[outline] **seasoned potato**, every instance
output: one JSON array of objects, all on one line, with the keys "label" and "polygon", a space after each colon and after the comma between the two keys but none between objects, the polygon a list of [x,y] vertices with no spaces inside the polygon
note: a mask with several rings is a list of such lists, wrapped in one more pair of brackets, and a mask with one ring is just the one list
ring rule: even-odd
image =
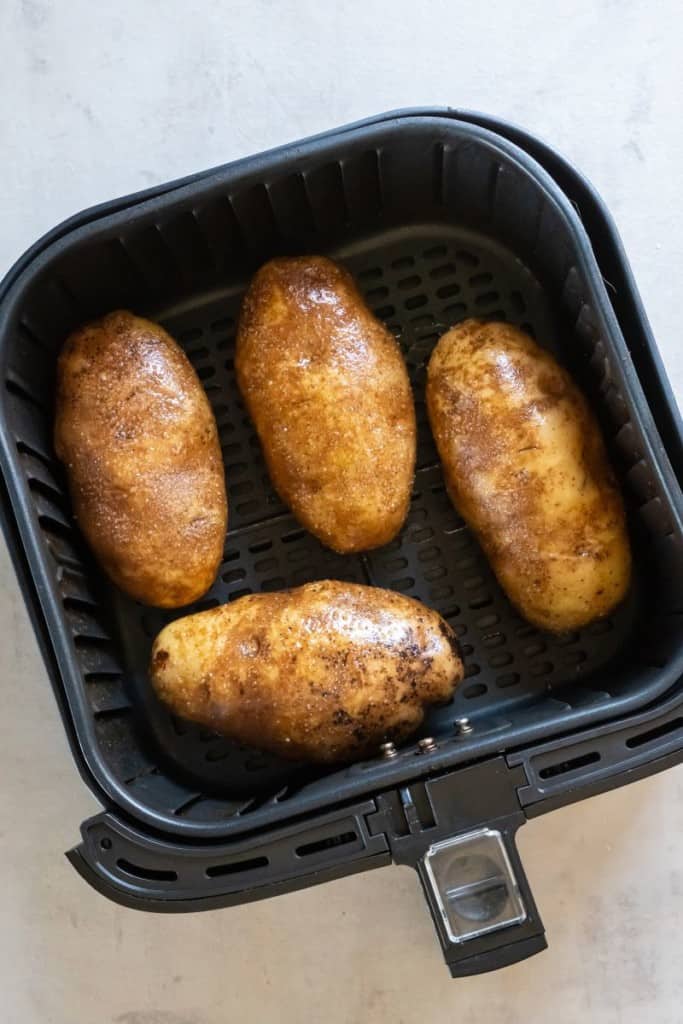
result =
[{"label": "seasoned potato", "polygon": [[347,761],[375,753],[383,740],[405,738],[422,722],[425,705],[448,700],[463,673],[453,631],[438,614],[406,596],[365,586],[324,580],[287,591],[244,596],[231,604],[176,620],[162,630],[153,646],[150,675],[157,694],[175,713],[237,740],[289,758],[325,762]]},{"label": "seasoned potato", "polygon": [[198,378],[182,350],[160,326],[125,311],[116,311],[77,330],[68,339],[59,358],[55,437],[55,448],[67,471],[76,519],[104,570],[120,588],[143,603],[165,607],[182,606],[200,597],[213,582],[221,560],[227,521],[227,503],[222,462],[215,420]]},{"label": "seasoned potato", "polygon": [[382,546],[396,536],[406,516],[413,477],[416,442],[415,414],[407,372],[397,341],[369,311],[348,272],[324,257],[273,259],[256,273],[244,301],[238,331],[235,363],[239,386],[259,436],[274,486],[300,522],[326,545],[343,554]]},{"label": "seasoned potato", "polygon": [[596,421],[568,373],[524,332],[507,324],[467,320],[448,331],[437,344],[428,367],[427,402],[430,421],[443,466],[448,491],[457,509],[475,531],[505,591],[527,620],[540,627],[558,632],[574,629],[609,613],[628,591],[631,558],[621,497],[611,471]]}]

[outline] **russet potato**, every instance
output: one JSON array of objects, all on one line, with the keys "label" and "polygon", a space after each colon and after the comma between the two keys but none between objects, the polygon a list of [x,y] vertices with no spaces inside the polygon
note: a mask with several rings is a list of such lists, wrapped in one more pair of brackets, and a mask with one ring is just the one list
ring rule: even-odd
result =
[{"label": "russet potato", "polygon": [[609,613],[623,598],[629,586],[631,559],[621,496],[608,462],[600,430],[583,397],[564,368],[524,332],[508,324],[466,320],[448,331],[438,342],[428,365],[427,386],[428,415],[442,463],[448,491],[458,511],[474,530],[503,588],[524,617],[539,627],[557,632],[576,629]]},{"label": "russet potato", "polygon": [[376,753],[382,740],[403,740],[421,724],[426,706],[447,701],[464,672],[452,628],[434,611],[403,595],[362,585],[323,581],[284,591],[243,596],[230,604],[176,620],[164,628],[154,642],[149,672],[155,691],[174,713],[245,744],[256,746],[290,759],[323,762],[347,761]]},{"label": "russet potato", "polygon": [[258,433],[274,487],[302,525],[329,547],[341,553],[358,552],[386,544],[398,533],[406,516],[412,486],[416,444],[415,412],[407,371],[396,339],[370,312],[348,272],[325,257],[310,257],[273,259],[257,272],[246,294],[239,322],[235,363],[239,387]]},{"label": "russet potato", "polygon": [[55,432],[55,451],[66,467],[75,516],[92,550],[109,577],[125,592],[144,603],[164,607],[184,606],[203,595],[212,584],[221,561],[227,522],[227,501],[222,460],[215,420],[201,383],[183,351],[160,326],[126,311],[116,311],[73,332],[59,356]]}]

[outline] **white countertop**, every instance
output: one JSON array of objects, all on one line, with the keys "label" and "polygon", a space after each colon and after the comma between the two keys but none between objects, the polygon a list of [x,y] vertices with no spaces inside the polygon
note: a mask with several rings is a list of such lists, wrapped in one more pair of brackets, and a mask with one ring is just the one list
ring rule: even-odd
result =
[{"label": "white countertop", "polygon": [[[64,217],[89,205],[376,112],[407,105],[448,104],[499,114],[547,138],[592,179],[617,219],[673,387],[683,398],[683,357],[679,317],[683,268],[681,8],[674,0],[652,5],[636,0],[581,0],[552,15],[545,0],[510,3],[307,2],[154,0],[97,4],[87,0],[5,0],[0,7],[0,275],[35,238]],[[209,1024],[260,1022],[526,1024],[679,1024],[683,1018],[683,981],[679,951],[683,935],[683,775],[680,768],[533,821],[520,832],[520,849],[550,941],[548,952],[497,974],[450,982],[416,878],[408,869],[388,868],[246,907],[189,916],[145,915],[111,905],[82,882],[61,854],[78,840],[78,824],[99,809],[77,774],[6,550],[0,540],[0,677],[4,707],[0,723],[0,1016],[6,1024]]]}]

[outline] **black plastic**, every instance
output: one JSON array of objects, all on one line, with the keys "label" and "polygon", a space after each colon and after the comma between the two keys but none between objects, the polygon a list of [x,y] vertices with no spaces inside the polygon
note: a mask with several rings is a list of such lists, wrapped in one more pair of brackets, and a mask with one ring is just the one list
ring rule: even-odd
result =
[{"label": "black plastic", "polygon": [[[79,739],[93,774],[114,803],[159,829],[217,837],[258,827],[431,770],[616,714],[656,696],[680,675],[683,649],[660,613],[678,600],[681,539],[678,495],[669,488],[646,406],[574,210],[535,164],[491,134],[444,119],[406,117],[296,148],[296,173],[287,150],[210,176],[78,228],[47,248],[18,278],[3,302],[2,348],[7,386],[4,443],[8,487],[38,585]],[[233,513],[222,575],[205,603],[324,576],[369,580],[420,596],[450,618],[462,640],[469,678],[451,707],[432,716],[425,727],[439,739],[438,753],[417,760],[411,749],[391,764],[373,762],[320,778],[172,721],[148,693],[145,671],[151,637],[164,619],[123,599],[103,583],[73,526],[60,469],[54,462],[49,437],[53,364],[35,359],[36,348],[55,354],[67,329],[112,305],[141,305],[164,321],[185,345],[214,401],[227,465]],[[472,312],[515,320],[558,345],[602,412],[630,503],[641,572],[630,601],[609,621],[558,642],[521,622],[504,598],[478,548],[447,502],[420,400],[424,362],[442,327]],[[412,370],[421,423],[419,465],[412,514],[398,543],[362,558],[337,559],[300,531],[273,493],[234,385],[230,354],[242,283],[222,285],[272,253],[314,248],[330,250],[355,270],[373,307],[399,335]],[[452,722],[467,712],[475,730],[464,740],[452,735]],[[643,663],[635,665],[627,649],[631,645]]]},{"label": "black plastic", "polygon": [[115,902],[137,909],[158,912],[192,911],[242,903],[279,894],[391,862],[386,838],[371,835],[365,819],[375,811],[374,801],[366,801],[338,811],[313,816],[307,821],[284,826],[259,837],[237,840],[227,844],[197,845],[169,841],[142,831],[106,812],[82,824],[82,843],[68,854],[71,863],[89,882]]},{"label": "black plastic", "polygon": [[[499,757],[377,797],[377,813],[368,819],[371,833],[386,835],[394,862],[415,867],[421,880],[445,959],[454,977],[482,973],[526,958],[546,948],[543,927],[514,842],[516,831],[526,820],[517,800],[516,788],[524,783],[524,772],[511,768]],[[527,914],[525,922],[458,944],[449,941],[425,873],[422,858],[429,847],[440,840],[476,830],[480,825],[501,832]]]},{"label": "black plastic", "polygon": [[[430,335],[469,312],[504,314],[517,322],[529,324],[542,338],[551,334],[560,342],[560,352],[585,386],[603,420],[629,500],[638,563],[643,568],[630,604],[620,611],[615,627],[595,637],[572,638],[563,650],[587,655],[584,660],[574,657],[575,674],[583,679],[587,666],[599,670],[580,687],[547,666],[535,677],[530,669],[546,660],[549,638],[530,634],[529,628],[517,620],[497,588],[470,537],[461,528],[439,489],[439,470],[432,468],[433,450],[423,424],[414,512],[418,513],[401,537],[400,550],[358,560],[343,560],[349,577],[396,585],[398,571],[415,580],[415,591],[438,605],[440,598],[429,597],[421,588],[432,581],[421,575],[433,565],[455,582],[455,590],[443,598],[451,601],[462,583],[452,550],[442,548],[461,539],[477,570],[469,569],[484,582],[463,588],[465,597],[479,586],[487,590],[500,621],[481,626],[479,637],[468,651],[479,608],[461,610],[450,615],[462,634],[471,677],[465,685],[473,688],[463,702],[435,715],[426,728],[437,736],[437,752],[417,757],[412,747],[394,761],[374,762],[316,780],[307,769],[291,769],[249,751],[241,752],[215,738],[170,721],[150,699],[140,668],[151,634],[161,620],[152,613],[143,613],[106,587],[72,532],[67,508],[60,504],[64,484],[47,448],[16,451],[2,447],[4,477],[11,492],[11,505],[3,508],[8,540],[61,705],[79,768],[95,792],[114,811],[83,825],[84,843],[69,856],[82,874],[113,899],[150,909],[194,909],[246,901],[387,862],[392,855],[397,859],[397,844],[377,833],[378,844],[368,852],[362,825],[353,830],[357,838],[349,842],[350,829],[336,833],[347,838],[326,848],[314,848],[322,815],[311,813],[334,802],[348,822],[362,805],[362,816],[376,828],[384,796],[360,805],[348,799],[389,786],[409,785],[427,790],[418,780],[429,772],[442,771],[474,757],[479,758],[540,738],[544,743],[485,763],[507,773],[516,784],[503,786],[506,796],[506,843],[515,858],[513,835],[521,820],[520,799],[526,814],[533,815],[680,761],[683,739],[679,727],[681,630],[680,524],[681,496],[669,461],[680,471],[682,447],[679,418],[614,227],[598,197],[575,171],[548,147],[515,128],[479,115],[454,111],[410,111],[391,114],[343,128],[308,142],[187,179],[86,212],[56,230],[35,246],[0,285],[0,299],[8,291],[16,306],[17,291],[36,289],[29,297],[54,319],[55,300],[68,308],[51,337],[43,367],[36,367],[28,342],[39,335],[29,328],[30,336],[8,334],[7,298],[0,311],[0,365],[8,365],[8,345],[14,345],[23,371],[28,368],[29,389],[25,377],[11,391],[29,411],[25,420],[34,432],[39,407],[45,416],[45,402],[36,401],[36,388],[49,388],[50,366],[60,339],[82,302],[95,314],[110,302],[87,288],[100,289],[103,279],[93,241],[107,231],[115,244],[106,249],[106,260],[120,261],[120,244],[144,220],[155,227],[143,238],[148,256],[166,266],[161,277],[146,283],[144,310],[161,317],[184,340],[209,388],[215,376],[230,407],[225,423],[232,423],[231,438],[222,437],[226,445],[239,444],[254,462],[254,440],[247,424],[240,419],[241,410],[233,404],[226,342],[230,335],[241,286],[224,288],[231,257],[226,252],[211,265],[198,245],[194,226],[201,223],[200,200],[207,192],[230,190],[230,201],[219,207],[218,223],[203,221],[215,257],[227,230],[235,247],[245,244],[244,216],[256,227],[254,244],[243,249],[244,266],[252,266],[274,251],[323,248],[344,260],[358,273],[367,272],[366,291],[371,291],[381,269],[381,287],[389,290],[369,301],[397,328],[408,357],[419,401],[421,366],[430,348]],[[311,538],[301,535],[269,490],[266,480],[246,471],[261,508],[275,514],[264,525],[254,521],[249,508],[232,507],[244,520],[228,537],[237,544],[237,558],[227,558],[225,574],[246,568],[250,581],[268,585],[267,574],[290,562],[286,551],[302,550],[301,565],[313,562],[314,575],[344,575],[342,566],[324,567],[325,553],[311,550]],[[215,846],[196,846],[144,832],[144,822],[159,829],[209,838],[266,825],[269,830],[249,839],[235,839],[223,847],[227,857],[242,852],[251,867],[206,877],[198,873],[179,899],[168,875],[175,860],[191,849],[198,864],[214,865]],[[359,134],[383,128],[398,133],[409,164],[392,168],[400,194],[398,204],[404,211],[419,201],[416,181],[430,156],[429,218],[407,215],[396,224],[379,169],[392,149],[385,144],[354,149]],[[477,137],[495,148],[499,169],[487,175],[475,161],[473,174],[487,185],[485,190],[463,206],[461,193],[449,194],[450,130],[454,124],[466,135],[457,148],[459,161]],[[527,269],[500,242],[519,248],[509,234],[535,187],[554,212],[550,228],[551,248],[529,254]],[[478,951],[471,945],[453,973],[477,973],[529,955],[544,945],[541,922],[535,934],[526,937],[498,935],[496,946]],[[107,853],[89,841],[93,828],[108,828],[110,844],[145,851],[152,876],[144,881],[159,885],[154,895],[144,885],[131,894],[124,872],[106,871]],[[326,865],[298,872],[299,862],[290,860],[275,882],[269,865],[257,863],[271,842],[280,843],[281,830],[273,831],[274,821],[304,814],[286,828],[297,847],[313,844],[314,855],[325,851]],[[492,666],[481,665],[483,652],[499,650],[520,657],[525,646],[544,645],[546,650],[532,649],[518,683],[492,690],[496,699],[476,688],[493,682]],[[57,540],[62,556],[67,545],[67,592],[62,571],[61,595],[55,593],[46,566],[36,514],[60,524]],[[446,254],[437,254],[441,268],[453,264],[425,295],[423,285],[400,283],[415,276],[432,281],[424,230],[433,244],[450,246]],[[433,538],[415,539],[421,517],[437,525],[442,547],[434,558],[420,559],[420,552],[434,545]],[[560,288],[556,278],[557,264],[569,254],[561,232],[574,236],[576,273],[568,272]],[[501,137],[508,136],[543,163],[557,181],[563,192],[520,150],[506,148]],[[474,722],[474,733],[462,736],[451,734],[452,718],[465,712]],[[611,288],[605,291],[586,236],[582,234],[574,206],[590,229],[592,246]],[[476,305],[484,286],[507,297],[494,309]],[[464,769],[448,775],[450,799],[456,800],[465,787]],[[257,570],[258,547],[269,541],[276,566]],[[213,599],[224,599],[239,590],[240,579],[223,579]],[[444,258],[459,251],[484,261],[484,269],[466,272],[467,261]],[[306,213],[302,195],[317,215],[295,241],[299,214]],[[634,654],[643,658],[628,678],[613,686],[626,660]],[[415,123],[436,133],[426,148],[416,141]],[[177,245],[186,245],[190,234],[190,260],[182,271]],[[59,300],[49,291],[56,264],[60,269]],[[494,240],[490,233],[494,213],[507,210]],[[480,136],[468,124],[478,121],[499,134]],[[152,724],[152,735],[141,727],[136,710],[141,701],[145,709],[143,719]],[[82,570],[76,587],[68,560],[72,553]],[[286,195],[297,200],[287,204],[286,231],[278,217]],[[469,279],[492,272],[497,288],[482,280],[481,287]],[[349,203],[348,181],[355,182],[360,206]],[[226,799],[224,772],[230,765],[232,799]],[[91,722],[105,723],[98,748]],[[288,168],[291,175],[269,179],[274,167]],[[163,294],[183,294],[182,301],[170,307]],[[547,212],[533,220],[540,240]],[[471,828],[473,814],[467,814],[453,828]],[[530,193],[519,192],[520,180],[530,181],[536,182]],[[459,222],[442,224],[438,218],[455,211]],[[26,469],[36,482],[29,494],[25,489]],[[649,651],[638,637],[654,636],[656,641]],[[464,309],[445,310],[465,294]],[[213,274],[221,292],[205,291]],[[393,263],[410,258],[417,271]],[[337,218],[332,209],[342,196],[342,216]],[[371,213],[378,200],[382,211],[373,224]],[[319,163],[332,147],[336,160]],[[560,689],[544,697],[547,681]],[[647,701],[653,702],[652,709],[632,714]],[[591,294],[591,304],[578,299],[582,290]],[[657,699],[668,687],[671,693],[663,705]],[[509,638],[508,630],[522,630],[519,639]],[[638,377],[652,404],[650,409],[640,389]],[[491,822],[475,809],[475,821]],[[482,782],[478,792],[491,789],[491,782]],[[438,295],[440,287],[451,289],[451,295]],[[366,232],[359,231],[359,219],[365,218]],[[434,323],[419,322],[420,316],[431,316]],[[98,698],[88,706],[86,691]],[[503,166],[514,169],[514,174],[500,173]],[[308,190],[308,174],[314,183],[313,194]],[[86,294],[75,294],[86,280]],[[123,856],[124,863],[135,865],[138,861]],[[73,634],[81,638],[74,653]],[[610,422],[620,425],[615,438]],[[91,262],[89,282],[83,270]],[[67,619],[61,600],[68,599]],[[393,569],[399,558],[408,564]],[[93,676],[84,688],[84,673]],[[567,310],[577,315],[573,326]],[[382,304],[395,307],[391,316]],[[407,300],[423,298],[427,299],[410,305]],[[59,515],[53,520],[56,498]],[[131,674],[123,681],[126,664]],[[130,724],[121,729],[122,716]]]},{"label": "black plastic", "polygon": [[[429,846],[440,839],[468,833],[482,825],[502,831],[529,916],[524,924],[455,947],[446,938],[428,886],[425,893],[445,959],[454,977],[491,971],[523,959],[546,948],[544,930],[514,842],[517,831],[527,818],[643,778],[682,762],[681,693],[674,695],[660,711],[650,710],[611,727],[588,730],[558,744],[544,744],[395,790],[383,791],[372,800],[339,808],[329,815],[312,815],[285,828],[215,846],[174,842],[134,829],[110,813],[97,816],[82,825],[82,843],[67,855],[80,874],[106,897],[132,908],[158,912],[191,911],[226,907],[276,895],[393,862],[415,867],[424,885],[420,861]],[[538,772],[549,766],[563,769],[552,773],[552,785],[538,783]],[[303,846],[318,858],[303,864],[294,853]],[[277,879],[261,859],[272,857],[277,869]],[[211,874],[211,868],[228,861],[231,870]],[[135,869],[122,871],[116,866],[120,857]],[[585,755],[599,753],[598,761]]]},{"label": "black plastic", "polygon": [[[501,757],[380,795],[370,800],[270,831],[267,835],[235,840],[228,844],[199,845],[174,842],[144,833],[106,813],[83,823],[81,844],[68,854],[71,863],[87,881],[109,898],[132,908],[160,912],[190,911],[227,906],[272,896],[392,862],[413,866],[420,876],[445,958],[453,976],[480,973],[526,957],[545,948],[544,931],[514,843],[515,832],[526,820],[517,800],[516,788],[524,783],[524,772],[519,768],[511,770]],[[422,859],[433,842],[475,829],[483,824],[502,833],[527,912],[524,923],[459,945],[449,942],[424,877]]]}]

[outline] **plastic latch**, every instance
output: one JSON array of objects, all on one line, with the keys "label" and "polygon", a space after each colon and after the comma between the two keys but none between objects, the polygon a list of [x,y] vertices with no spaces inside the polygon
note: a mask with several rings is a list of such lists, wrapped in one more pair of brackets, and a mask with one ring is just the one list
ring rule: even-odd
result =
[{"label": "plastic latch", "polygon": [[519,961],[546,949],[544,930],[515,842],[516,831],[527,821],[518,801],[517,789],[526,782],[526,774],[517,768],[511,770],[504,758],[498,757],[376,796],[378,811],[368,818],[370,835],[385,834],[394,862],[416,867],[447,965],[453,977],[484,973]]},{"label": "plastic latch", "polygon": [[484,828],[438,842],[429,847],[423,858],[424,876],[432,890],[434,905],[441,916],[445,933],[451,943],[458,944],[507,927],[520,924],[526,920],[527,912],[501,833],[496,830]]}]

